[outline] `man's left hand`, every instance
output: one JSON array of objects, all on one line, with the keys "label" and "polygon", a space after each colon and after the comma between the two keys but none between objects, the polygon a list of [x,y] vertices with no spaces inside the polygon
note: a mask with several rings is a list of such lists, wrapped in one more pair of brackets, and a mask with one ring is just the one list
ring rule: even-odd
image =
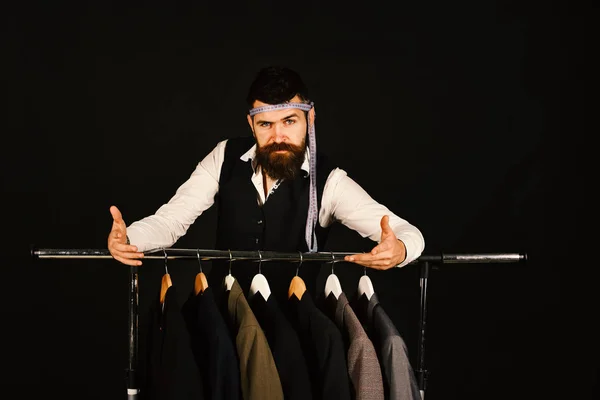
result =
[{"label": "man's left hand", "polygon": [[353,262],[367,267],[381,270],[385,270],[396,266],[405,260],[406,256],[406,249],[404,244],[401,240],[397,239],[389,224],[389,217],[386,215],[381,218],[381,239],[378,245],[373,248],[369,253],[350,255],[345,257],[345,261]]}]

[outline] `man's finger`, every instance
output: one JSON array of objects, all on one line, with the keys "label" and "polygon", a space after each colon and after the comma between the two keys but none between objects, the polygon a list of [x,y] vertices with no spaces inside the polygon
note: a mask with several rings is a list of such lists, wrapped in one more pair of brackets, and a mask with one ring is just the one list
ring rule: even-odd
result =
[{"label": "man's finger", "polygon": [[115,260],[116,260],[124,264],[132,266],[138,266],[142,265],[142,261],[135,259],[130,259],[119,256],[114,256]]},{"label": "man's finger", "polygon": [[115,242],[111,247],[111,250],[113,250],[127,256],[128,257],[143,257],[144,253],[143,252],[139,252],[137,246],[119,242]]},{"label": "man's finger", "polygon": [[[370,268],[379,269],[388,269],[396,265],[388,256],[384,258],[378,259],[375,258],[369,259],[354,260],[353,262],[360,265]],[[346,260],[349,261],[351,260]]]},{"label": "man's finger", "polygon": [[387,263],[384,265],[371,265],[367,267],[378,270],[387,270],[395,267],[396,265],[392,263]]},{"label": "man's finger", "polygon": [[144,252],[137,252],[137,247],[131,245],[121,244],[116,243],[109,250],[114,257],[118,257],[128,259],[139,259],[144,258]]},{"label": "man's finger", "polygon": [[357,262],[370,262],[375,260],[379,260],[386,257],[384,256],[386,255],[377,254],[367,253],[363,253],[361,254],[357,254],[346,256],[345,259],[346,261]]}]

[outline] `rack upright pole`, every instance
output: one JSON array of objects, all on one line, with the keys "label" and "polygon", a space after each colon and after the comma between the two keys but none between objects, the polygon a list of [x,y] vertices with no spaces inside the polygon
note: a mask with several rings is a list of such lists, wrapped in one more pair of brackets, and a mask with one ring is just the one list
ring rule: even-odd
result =
[{"label": "rack upright pole", "polygon": [[425,338],[427,309],[427,285],[430,269],[430,265],[428,261],[420,262],[420,304],[419,327],[417,355],[417,372],[418,384],[421,396],[421,400],[424,400],[427,380],[427,371],[425,363]]},{"label": "rack upright pole", "polygon": [[134,400],[138,399],[138,380],[136,375],[137,371],[138,341],[138,326],[139,304],[139,276],[138,267],[134,266],[130,266],[129,298],[129,309],[128,313],[129,321],[129,342],[128,344],[129,348],[128,367],[126,371],[127,399],[130,400]]}]

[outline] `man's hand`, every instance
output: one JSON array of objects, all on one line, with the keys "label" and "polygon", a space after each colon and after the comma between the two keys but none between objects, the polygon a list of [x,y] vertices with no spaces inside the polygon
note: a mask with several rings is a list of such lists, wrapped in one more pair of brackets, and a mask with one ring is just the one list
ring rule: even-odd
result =
[{"label": "man's hand", "polygon": [[113,218],[113,222],[111,230],[108,237],[108,249],[113,258],[124,264],[132,266],[139,266],[143,263],[139,259],[145,255],[141,252],[138,252],[136,246],[127,244],[127,238],[126,225],[122,217],[121,213],[116,206],[110,206],[110,212]]},{"label": "man's hand", "polygon": [[367,267],[381,270],[385,270],[393,267],[404,261],[406,257],[406,249],[404,243],[397,239],[389,224],[389,217],[386,215],[381,218],[381,228],[382,230],[380,243],[372,249],[370,253],[366,253],[346,256],[345,261],[353,262]]}]

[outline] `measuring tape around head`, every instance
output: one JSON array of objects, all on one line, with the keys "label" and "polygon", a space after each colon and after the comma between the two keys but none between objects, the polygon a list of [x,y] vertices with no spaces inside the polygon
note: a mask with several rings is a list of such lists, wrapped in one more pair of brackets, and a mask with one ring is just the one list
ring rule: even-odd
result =
[{"label": "measuring tape around head", "polygon": [[[318,216],[317,194],[316,187],[316,144],[315,125],[313,119],[312,124],[309,120],[308,127],[309,165],[309,206],[305,231],[305,239],[310,253],[318,252],[317,238],[316,240],[315,229],[317,224]],[[273,105],[267,105],[254,108],[249,110],[249,115],[253,116],[259,113],[270,111],[293,108],[300,109],[307,112],[314,108],[314,103],[300,103],[295,102],[291,103],[284,103]],[[316,112],[313,111],[314,117],[316,117]]]}]

